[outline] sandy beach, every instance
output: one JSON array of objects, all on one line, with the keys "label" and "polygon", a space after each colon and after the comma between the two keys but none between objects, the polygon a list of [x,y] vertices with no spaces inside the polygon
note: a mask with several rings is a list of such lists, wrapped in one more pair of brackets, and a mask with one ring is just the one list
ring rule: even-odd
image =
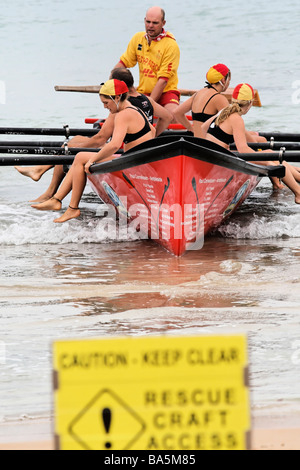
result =
[{"label": "sandy beach", "polygon": [[[51,420],[47,419],[43,420],[33,420],[29,423],[13,422],[0,425],[0,450],[55,450],[54,446],[54,442],[51,436],[52,424]],[[251,450],[300,450],[300,427],[279,428],[267,426],[263,428],[256,427],[252,431],[252,443]]]}]

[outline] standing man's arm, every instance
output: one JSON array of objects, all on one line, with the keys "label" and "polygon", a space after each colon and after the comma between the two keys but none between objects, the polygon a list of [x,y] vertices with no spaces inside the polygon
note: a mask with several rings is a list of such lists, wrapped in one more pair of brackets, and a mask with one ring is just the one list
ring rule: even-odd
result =
[{"label": "standing man's arm", "polygon": [[167,84],[167,80],[163,78],[159,78],[155,86],[152,91],[150,96],[154,101],[158,102]]},{"label": "standing man's arm", "polygon": [[122,63],[124,62],[119,61],[115,66],[114,68],[113,66],[113,70],[117,68],[126,68],[124,64]]}]

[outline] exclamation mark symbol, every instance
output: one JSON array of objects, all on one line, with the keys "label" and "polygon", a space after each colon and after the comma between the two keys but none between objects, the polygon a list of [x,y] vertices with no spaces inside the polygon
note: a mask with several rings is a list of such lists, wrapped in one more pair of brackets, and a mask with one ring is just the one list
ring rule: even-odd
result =
[{"label": "exclamation mark symbol", "polygon": [[[102,411],[102,418],[106,434],[109,434],[111,426],[112,416],[112,411],[108,408],[104,408]],[[105,444],[105,448],[109,450],[112,446],[111,442],[108,442],[108,440]]]}]

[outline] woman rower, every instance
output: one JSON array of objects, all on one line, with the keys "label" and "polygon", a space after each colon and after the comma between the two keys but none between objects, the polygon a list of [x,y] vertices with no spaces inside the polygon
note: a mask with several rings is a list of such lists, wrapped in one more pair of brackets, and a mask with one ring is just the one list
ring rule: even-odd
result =
[{"label": "woman rower", "polygon": [[[204,138],[202,131],[202,124],[215,115],[229,104],[225,96],[220,93],[227,91],[231,78],[231,73],[228,67],[223,64],[217,64],[210,68],[206,76],[206,86],[180,105],[174,113],[177,120],[180,123],[189,131],[193,132],[196,137]],[[192,111],[192,115],[193,123],[186,118],[187,113]]]},{"label": "woman rower", "polygon": [[[214,116],[223,109],[228,106],[228,100],[222,93],[226,92],[230,84],[231,78],[231,71],[225,64],[216,64],[209,69],[206,76],[206,86],[201,90],[195,94],[189,99],[180,105],[175,112],[176,119],[185,127],[190,131],[193,132],[195,137],[204,138],[201,125]],[[246,131],[247,141],[252,143],[267,142],[266,138],[259,136],[258,132]],[[187,119],[186,114],[191,111],[193,124]]]},{"label": "woman rower", "polygon": [[79,204],[86,184],[86,173],[88,173],[91,166],[96,163],[112,160],[114,155],[120,148],[124,142],[124,150],[128,151],[137,145],[147,141],[155,137],[155,130],[141,110],[135,107],[127,100],[128,94],[128,87],[123,81],[112,79],[106,82],[100,89],[100,97],[105,109],[109,110],[111,114],[115,115],[113,135],[111,141],[104,146],[98,153],[84,152],[78,153],[61,187],[51,199],[41,204],[31,206],[39,210],[50,210],[57,211],[61,210],[62,201],[69,193],[72,189],[72,195],[70,205],[64,215],[53,222],[62,223],[80,216]]},{"label": "woman rower", "polygon": [[[254,89],[248,84],[244,83],[239,85],[234,89],[232,97],[232,103],[225,108],[215,116],[202,125],[202,131],[207,139],[229,150],[229,146],[234,143],[239,153],[254,153],[256,152],[247,145],[247,134],[242,116],[246,115],[252,106],[254,98]],[[286,175],[283,181],[295,195],[295,202],[300,205],[300,187],[298,183],[300,180],[300,176],[297,170],[286,162],[283,163],[286,169]],[[272,161],[261,161],[256,164],[272,166],[279,164]],[[267,150],[262,153],[268,152],[272,154],[272,150]]]}]

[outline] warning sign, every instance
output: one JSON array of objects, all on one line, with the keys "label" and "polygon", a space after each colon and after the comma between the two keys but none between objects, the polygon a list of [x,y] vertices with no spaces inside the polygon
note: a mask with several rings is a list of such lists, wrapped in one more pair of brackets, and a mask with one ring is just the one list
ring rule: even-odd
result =
[{"label": "warning sign", "polygon": [[241,450],[249,447],[250,413],[248,374],[247,340],[244,336],[203,336],[199,337],[153,337],[88,340],[57,342],[54,346],[54,385],[56,422],[55,427],[57,448],[67,450],[85,449],[92,450]]}]

